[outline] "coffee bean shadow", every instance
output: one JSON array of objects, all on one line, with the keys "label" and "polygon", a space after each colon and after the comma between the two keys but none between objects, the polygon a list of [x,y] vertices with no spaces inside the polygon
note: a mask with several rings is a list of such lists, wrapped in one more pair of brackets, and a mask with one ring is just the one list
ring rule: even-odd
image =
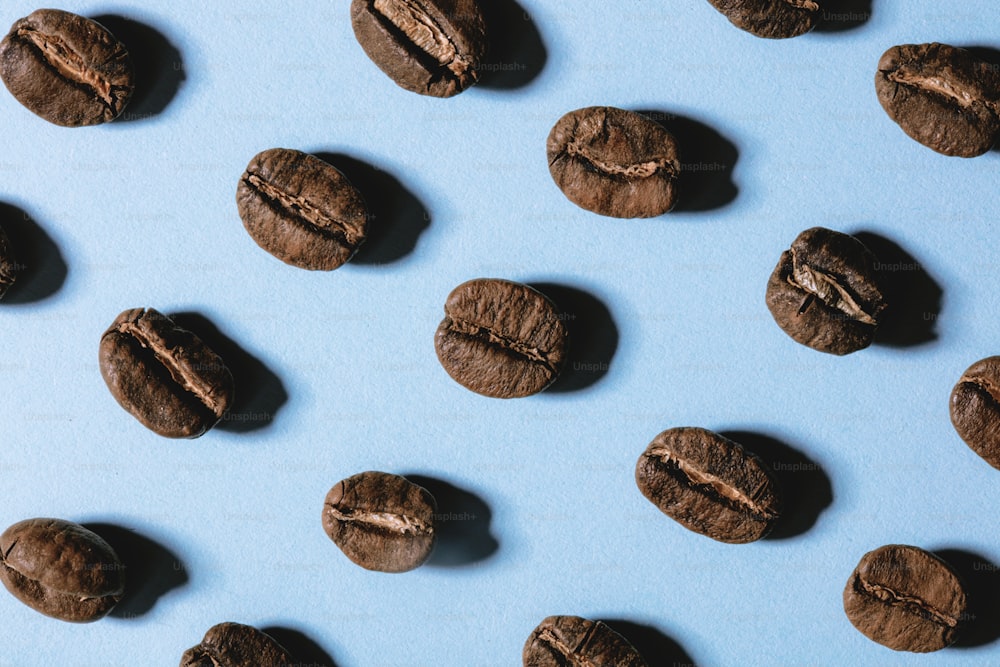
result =
[{"label": "coffee bean shadow", "polygon": [[197,312],[182,312],[169,315],[177,325],[192,332],[220,356],[233,375],[235,390],[233,406],[216,427],[220,430],[237,433],[245,433],[264,429],[271,425],[278,411],[289,399],[282,380],[262,362],[220,331],[209,319]]},{"label": "coffee bean shadow", "polygon": [[297,665],[316,667],[337,667],[336,662],[321,646],[301,631],[283,626],[269,626],[260,629],[265,633],[270,636],[286,649]]},{"label": "coffee bean shadow", "polygon": [[638,110],[637,113],[647,117],[666,129],[676,139],[681,166],[681,171],[677,181],[678,197],[674,212],[704,212],[722,208],[733,202],[738,195],[739,189],[732,179],[733,171],[739,156],[739,151],[734,143],[709,126],[695,119],[660,110]]},{"label": "coffee bean shadow", "polygon": [[683,648],[680,644],[654,627],[620,619],[598,619],[626,639],[639,653],[644,659],[648,667],[696,667],[695,662]]},{"label": "coffee bean shadow", "polygon": [[567,393],[589,388],[600,380],[608,373],[619,342],[619,331],[612,315],[607,306],[595,296],[578,288],[556,283],[533,283],[529,285],[548,297],[556,305],[559,315],[567,329],[569,340],[568,357],[558,378],[546,391],[552,393]]},{"label": "coffee bean shadow", "polygon": [[365,162],[341,153],[325,152],[314,152],[315,156],[337,168],[362,193],[369,210],[369,225],[367,238],[351,261],[351,265],[380,265],[398,261],[413,252],[421,236],[430,225],[431,219],[429,212],[416,196],[391,174]]},{"label": "coffee bean shadow", "polygon": [[932,552],[951,566],[962,581],[967,594],[968,608],[963,625],[953,648],[974,648],[995,642],[1000,636],[1000,566],[979,554],[956,548],[945,548]]},{"label": "coffee bean shadow", "polygon": [[872,0],[821,0],[821,17],[814,30],[823,33],[832,33],[848,31],[862,26],[870,20],[872,11]]},{"label": "coffee bean shadow", "polygon": [[499,547],[499,542],[491,533],[492,512],[486,502],[473,493],[440,479],[418,474],[403,474],[405,478],[429,491],[437,503],[437,512],[435,516],[435,525],[437,529],[437,541],[427,565],[446,567],[463,566],[484,561],[494,555]]},{"label": "coffee bean shadow", "polygon": [[529,13],[514,0],[492,0],[481,4],[490,42],[489,49],[479,68],[479,86],[490,89],[509,90],[527,86],[541,73],[547,61],[548,54],[540,33]]},{"label": "coffee bean shadow", "polygon": [[782,498],[782,514],[765,540],[784,540],[802,535],[814,526],[822,512],[833,503],[833,494],[831,481],[822,467],[802,452],[777,439],[758,432],[746,431],[724,431],[721,435],[743,446],[746,450],[755,454],[771,468],[777,481]]},{"label": "coffee bean shadow", "polygon": [[14,282],[0,303],[19,305],[39,302],[53,295],[63,286],[69,270],[59,248],[45,230],[24,211],[16,206],[0,202],[0,226],[8,237],[11,252],[19,269]]},{"label": "coffee bean shadow", "polygon": [[107,523],[87,523],[83,526],[99,535],[112,547],[126,567],[125,575],[126,583],[125,595],[109,614],[112,618],[127,619],[138,618],[148,613],[164,595],[187,584],[189,579],[186,568],[176,554],[150,538],[123,526]]},{"label": "coffee bean shadow", "polygon": [[134,69],[135,88],[132,97],[117,122],[130,122],[146,120],[161,114],[176,96],[186,79],[182,55],[176,46],[164,35],[153,26],[119,15],[108,14],[91,17],[110,30],[128,49]]},{"label": "coffee bean shadow", "polygon": [[936,326],[942,307],[943,291],[939,284],[931,277],[922,264],[893,241],[873,232],[863,231],[852,234],[871,250],[877,259],[877,275],[888,305],[876,331],[874,343],[888,347],[901,348],[912,347],[936,341],[938,337]]}]

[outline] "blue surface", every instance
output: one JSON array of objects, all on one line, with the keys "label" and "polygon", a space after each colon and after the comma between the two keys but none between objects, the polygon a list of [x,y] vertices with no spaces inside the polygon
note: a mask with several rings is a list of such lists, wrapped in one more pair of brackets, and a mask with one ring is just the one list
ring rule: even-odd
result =
[{"label": "blue surface", "polygon": [[[704,0],[623,3],[519,1],[527,44],[511,75],[444,101],[400,90],[374,67],[352,37],[346,2],[290,1],[254,10],[235,2],[69,2],[62,7],[91,17],[109,15],[158,41],[155,93],[110,126],[70,131],[41,122],[1,90],[0,200],[11,224],[32,238],[47,267],[20,299],[0,306],[0,363],[4,384],[1,525],[40,515],[102,525],[150,561],[141,595],[115,616],[84,627],[53,621],[0,594],[0,665],[171,665],[215,623],[230,620],[272,628],[310,663],[342,667],[516,665],[529,632],[548,614],[574,614],[610,621],[647,649],[650,665],[1000,665],[999,631],[987,627],[975,648],[950,648],[931,657],[893,653],[858,634],[843,615],[840,591],[863,552],[893,542],[950,552],[981,590],[996,591],[1000,556],[995,521],[1000,475],[963,444],[948,421],[948,395],[964,368],[998,352],[997,151],[971,161],[940,156],[912,141],[882,112],[872,87],[875,65],[886,47],[911,41],[1000,48],[1000,17],[993,1],[874,3],[870,18],[847,30],[767,42],[735,29]],[[911,319],[935,340],[904,346],[878,345],[843,359],[797,345],[777,328],[764,305],[764,287],[779,255],[801,230],[817,225],[871,235],[925,275]],[[189,320],[230,340],[257,396],[240,414],[196,441],[166,441],[145,430],[113,402],[96,367],[99,336],[121,310],[141,306],[200,315]],[[597,332],[562,390],[506,403],[476,396],[451,381],[435,359],[432,338],[450,289],[481,275],[549,285],[581,307],[577,326]],[[237,178],[255,152],[278,145],[334,156],[398,203],[397,239],[330,274],[287,267],[255,246],[239,222],[234,199]],[[719,192],[700,209],[637,222],[602,218],[577,209],[554,187],[545,164],[545,137],[562,113],[593,104],[652,111],[708,140],[683,157]],[[808,488],[791,536],[740,546],[720,544],[681,528],[642,498],[633,481],[634,462],[657,432],[682,424],[741,433],[772,451],[785,480]],[[449,496],[457,550],[443,550],[432,564],[402,576],[371,573],[352,565],[323,534],[319,514],[326,491],[344,476],[371,469],[423,476]],[[25,0],[6,0],[0,13],[3,26],[38,8]]]}]

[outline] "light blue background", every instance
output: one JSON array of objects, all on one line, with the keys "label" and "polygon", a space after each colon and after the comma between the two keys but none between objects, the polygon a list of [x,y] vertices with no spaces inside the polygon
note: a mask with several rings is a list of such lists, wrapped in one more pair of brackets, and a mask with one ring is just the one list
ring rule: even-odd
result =
[{"label": "light blue background", "polygon": [[[970,160],[942,157],[907,138],[879,107],[871,81],[880,54],[894,44],[939,41],[960,46],[1000,47],[1000,17],[992,0],[875,2],[870,20],[852,30],[768,42],[740,32],[703,0],[609,2],[519,0],[543,40],[548,60],[531,85],[511,90],[480,87],[446,101],[400,90],[369,61],[353,38],[346,1],[291,0],[257,9],[238,3],[150,0],[143,2],[69,2],[63,8],[88,16],[119,15],[153,27],[181,54],[163,73],[184,78],[176,95],[157,116],[75,131],[48,125],[0,90],[0,201],[26,212],[48,234],[66,262],[67,278],[56,293],[30,304],[0,304],[0,374],[4,385],[0,525],[42,515],[130,528],[172,554],[163,564],[188,581],[161,596],[147,613],[80,626],[49,619],[0,594],[0,665],[171,665],[215,623],[228,620],[299,631],[340,667],[517,665],[528,633],[548,614],[571,614],[643,624],[676,642],[698,665],[1000,665],[1000,642],[920,656],[893,653],[855,632],[842,611],[841,588],[863,552],[891,542],[964,550],[1000,564],[996,520],[1000,475],[963,444],[948,421],[948,392],[969,363],[1000,352],[996,223],[999,152]],[[604,376],[586,389],[505,402],[478,397],[452,382],[436,361],[432,340],[447,292],[464,280],[484,276],[561,284],[585,291],[606,305],[619,335],[617,349]],[[413,252],[397,261],[314,274],[286,266],[255,246],[239,222],[234,199],[237,179],[255,152],[277,146],[345,154],[392,174],[427,210],[429,221]],[[725,207],[631,222],[598,217],[569,204],[548,176],[544,143],[550,127],[564,112],[590,104],[659,110],[696,119],[735,144],[737,197]],[[139,306],[200,313],[279,378],[288,399],[252,433],[217,429],[194,441],[167,441],[146,430],[114,404],[97,370],[98,337],[120,311]],[[658,431],[681,425],[765,433],[800,451],[830,480],[833,500],[808,531],[792,538],[732,547],[689,532],[658,512],[634,487],[634,462]],[[838,359],[797,345],[777,328],[764,305],[764,287],[779,255],[802,230],[815,225],[882,235],[909,253],[944,291],[934,342],[907,348],[879,346]],[[473,494],[489,507],[497,552],[478,563],[387,576],[351,565],[323,533],[319,517],[324,495],[340,478],[370,469],[429,475]],[[38,7],[32,1],[6,0],[0,15],[4,27]]]}]

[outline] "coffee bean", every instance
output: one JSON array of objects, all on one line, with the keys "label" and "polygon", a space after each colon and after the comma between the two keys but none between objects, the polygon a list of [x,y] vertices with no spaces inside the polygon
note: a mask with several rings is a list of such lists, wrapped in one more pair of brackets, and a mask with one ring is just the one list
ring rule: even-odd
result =
[{"label": "coffee bean", "polygon": [[445,315],[436,332],[435,345],[438,358],[443,367],[456,382],[477,393],[494,398],[511,398],[528,396],[542,391],[556,379],[565,361],[568,344],[567,330],[554,304],[545,296],[527,285],[500,279],[476,279],[461,284],[451,292],[445,304]]},{"label": "coffee bean", "polygon": [[20,103],[45,120],[58,125],[72,127],[95,125],[113,120],[121,114],[134,90],[132,66],[127,49],[102,25],[78,15],[59,10],[41,9],[17,21],[0,44],[0,75],[9,91]]},{"label": "coffee bean", "polygon": [[100,536],[78,524],[58,519],[38,518],[15,523],[0,535],[0,580],[11,593],[26,605],[47,616],[70,622],[91,622],[106,616],[122,598],[125,588],[125,566],[112,548]]},{"label": "coffee bean", "polygon": [[291,149],[270,149],[260,153],[252,159],[240,180],[237,192],[238,210],[246,230],[259,246],[285,263],[305,269],[329,271],[338,268],[349,260],[365,240],[367,231],[367,209],[362,196],[340,171],[315,156]]},{"label": "coffee bean", "polygon": [[843,592],[843,603],[847,617],[858,630],[870,639],[897,651],[926,652],[939,650],[954,642],[966,613],[967,605],[966,594],[960,581],[950,566],[934,555],[917,547],[902,545],[887,545],[865,554],[851,575]]},{"label": "coffee bean", "polygon": [[670,211],[674,207],[677,197],[676,183],[681,169],[676,141],[663,127],[640,114],[612,107],[589,107],[566,113],[552,128],[547,141],[547,153],[550,173],[565,196],[578,206],[601,215],[620,218],[639,218],[654,217]]},{"label": "coffee bean", "polygon": [[994,356],[977,361],[965,371],[951,393],[950,406],[951,421],[963,441],[982,458],[995,468],[1000,469],[1000,356]]},{"label": "coffee bean", "polygon": [[816,226],[801,233],[782,255],[767,284],[766,301],[773,318],[782,330],[799,343],[823,352],[842,355],[868,347],[872,342],[882,313],[887,305],[877,277],[875,257],[861,242],[849,235]]},{"label": "coffee bean", "polygon": [[325,532],[351,561],[368,570],[393,573],[409,571],[421,565],[429,558],[436,540],[434,517],[437,507],[434,497],[425,489],[398,475],[370,471],[351,476],[332,487],[325,499],[322,517]]},{"label": "coffee bean", "polygon": [[211,627],[205,635],[201,643],[185,651],[181,659],[180,667],[289,667],[296,664],[288,651],[269,635],[251,626],[230,622],[225,622]]},{"label": "coffee bean", "polygon": [[166,438],[197,438],[217,423],[233,402],[234,384],[232,376],[222,359],[191,332],[179,327],[169,318],[151,308],[127,310],[121,313],[103,335],[100,344],[100,369],[108,388],[118,403],[149,429]]},{"label": "coffee bean", "polygon": [[881,57],[875,77],[875,86],[879,101],[886,112],[911,138],[940,153],[951,156],[972,157],[988,152],[1000,134],[1000,75],[996,67],[980,60],[966,50],[938,43],[901,45],[890,48]]},{"label": "coffee bean", "polygon": [[370,59],[397,84],[404,89],[424,95],[445,98],[456,95],[477,82],[480,62],[487,50],[488,42],[485,23],[477,0],[353,0],[350,9],[353,29],[357,40]]},{"label": "coffee bean", "polygon": [[760,37],[777,39],[794,37],[811,31],[821,16],[820,5],[812,0],[708,0],[716,9],[728,18],[731,23],[743,30]]},{"label": "coffee bean", "polygon": [[19,268],[11,248],[10,242],[4,230],[0,227],[0,298],[1,300],[16,279]]},{"label": "coffee bean", "polygon": [[646,667],[647,663],[634,647],[627,640],[604,623],[573,616],[550,616],[542,621],[529,637],[524,647],[522,656],[524,667]]},{"label": "coffee bean", "polygon": [[722,542],[745,543],[760,539],[769,532],[780,515],[781,505],[777,484],[771,471],[764,462],[735,442],[706,429],[683,427],[666,430],[656,437],[637,461],[635,473],[636,482],[642,494],[663,512],[687,528]]}]

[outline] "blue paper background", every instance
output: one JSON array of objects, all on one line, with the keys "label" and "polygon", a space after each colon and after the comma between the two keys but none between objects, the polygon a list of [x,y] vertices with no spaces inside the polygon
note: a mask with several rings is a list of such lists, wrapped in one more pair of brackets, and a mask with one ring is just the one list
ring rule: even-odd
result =
[{"label": "blue paper background", "polygon": [[[948,421],[948,392],[968,364],[1000,352],[995,231],[998,151],[970,161],[940,156],[907,138],[878,105],[872,82],[877,59],[890,45],[930,41],[1000,49],[1000,16],[991,0],[872,2],[871,16],[851,29],[770,42],[739,31],[703,0],[561,3],[518,0],[511,29],[538,37],[546,55],[507,62],[530,83],[512,88],[482,85],[448,101],[421,97],[399,89],[370,63],[352,36],[347,3],[291,0],[257,9],[239,3],[150,0],[143,2],[68,2],[62,8],[91,17],[106,16],[158,38],[155,95],[110,126],[70,130],[48,125],[1,93],[0,196],[7,225],[26,231],[47,267],[20,299],[0,304],[0,372],[4,385],[0,525],[42,515],[101,525],[150,559],[142,596],[113,617],[83,627],[50,620],[2,594],[0,665],[171,665],[215,623],[230,620],[276,629],[304,663],[348,666],[517,665],[526,636],[544,616],[567,613],[611,621],[648,651],[649,665],[1000,665],[999,630],[981,629],[978,647],[947,649],[931,657],[892,653],[855,632],[842,611],[841,588],[863,552],[892,542],[950,551],[981,591],[998,591],[1000,550],[995,523],[1000,475],[963,444]],[[815,225],[875,235],[902,250],[930,281],[911,316],[937,339],[903,347],[882,345],[839,359],[796,345],[775,326],[764,304],[764,287],[779,255],[800,231]],[[561,114],[591,104],[653,111],[722,141],[697,147],[683,160],[738,191],[730,203],[643,221],[602,218],[573,207],[550,181],[543,144]],[[290,268],[259,249],[243,230],[233,200],[237,179],[254,153],[277,145],[325,154],[388,189],[412,252],[379,252],[327,275]],[[685,424],[768,437],[785,444],[783,478],[809,488],[799,535],[740,546],[720,544],[681,528],[644,500],[632,481],[635,460],[658,431]],[[435,360],[432,338],[450,289],[481,275],[549,285],[579,303],[577,326],[600,332],[598,343],[575,358],[572,384],[581,388],[506,402],[477,397],[451,381]],[[147,431],[114,404],[97,370],[97,339],[121,310],[143,306],[201,316],[188,319],[233,341],[253,379],[241,389],[264,394],[241,414],[196,441],[167,441]],[[431,564],[402,576],[370,573],[351,564],[323,534],[319,516],[325,492],[342,477],[373,469],[427,477],[458,492],[453,529],[487,557],[459,565]],[[4,26],[38,8],[25,0],[6,0],[0,14]]]}]

